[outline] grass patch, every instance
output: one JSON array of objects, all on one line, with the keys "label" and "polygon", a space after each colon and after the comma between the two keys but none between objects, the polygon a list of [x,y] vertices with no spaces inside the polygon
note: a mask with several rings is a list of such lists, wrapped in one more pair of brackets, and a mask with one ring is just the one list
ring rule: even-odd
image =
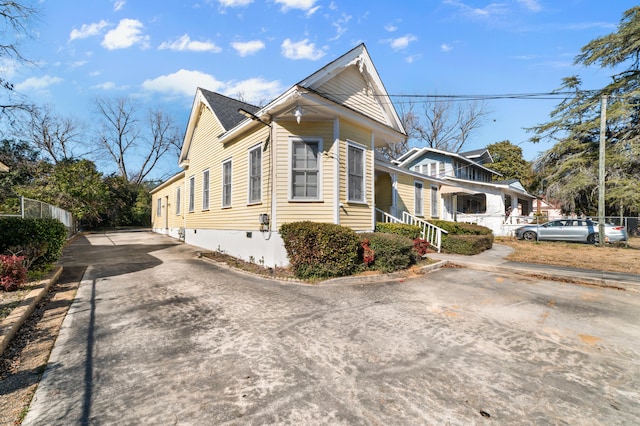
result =
[{"label": "grass patch", "polygon": [[612,245],[608,244],[603,247],[579,243],[540,241],[542,242],[529,242],[505,237],[496,239],[495,243],[507,245],[515,250],[506,259],[511,261],[561,266],[612,272],[640,274],[640,237],[630,238],[626,247],[616,244]]}]

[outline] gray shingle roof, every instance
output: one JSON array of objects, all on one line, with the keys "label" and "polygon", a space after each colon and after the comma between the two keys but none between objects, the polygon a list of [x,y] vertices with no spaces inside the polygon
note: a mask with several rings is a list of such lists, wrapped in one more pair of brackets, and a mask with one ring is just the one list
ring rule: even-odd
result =
[{"label": "gray shingle roof", "polygon": [[200,88],[203,95],[213,110],[213,112],[220,121],[225,131],[233,128],[248,117],[238,113],[238,109],[241,108],[252,113],[257,112],[260,108],[250,104],[234,99],[227,97],[223,95]]}]

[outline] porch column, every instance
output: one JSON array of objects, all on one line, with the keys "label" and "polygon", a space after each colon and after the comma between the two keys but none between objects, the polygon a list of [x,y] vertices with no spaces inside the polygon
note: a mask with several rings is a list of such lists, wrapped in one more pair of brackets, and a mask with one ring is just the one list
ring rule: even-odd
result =
[{"label": "porch column", "polygon": [[398,178],[396,173],[392,173],[390,174],[392,186],[392,196],[391,203],[390,214],[395,217],[398,218],[397,200],[398,200]]}]

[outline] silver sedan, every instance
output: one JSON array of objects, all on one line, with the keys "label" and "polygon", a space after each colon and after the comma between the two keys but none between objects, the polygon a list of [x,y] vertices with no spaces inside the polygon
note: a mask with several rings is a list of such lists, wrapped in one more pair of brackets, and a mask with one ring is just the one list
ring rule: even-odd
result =
[{"label": "silver sedan", "polygon": [[[585,242],[591,244],[599,242],[598,223],[590,220],[576,219],[565,219],[561,220],[556,220],[537,225],[534,224],[521,227],[515,230],[517,238],[531,241],[542,240],[568,241]],[[627,241],[627,233],[624,226],[619,226],[608,223],[605,223],[605,241],[610,242]]]}]

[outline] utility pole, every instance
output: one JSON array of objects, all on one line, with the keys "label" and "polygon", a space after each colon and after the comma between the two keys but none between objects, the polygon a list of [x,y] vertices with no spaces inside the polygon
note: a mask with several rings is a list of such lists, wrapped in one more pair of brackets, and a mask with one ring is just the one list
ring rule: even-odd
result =
[{"label": "utility pole", "polygon": [[605,241],[605,153],[606,131],[606,119],[607,95],[603,95],[601,99],[601,116],[600,127],[599,150],[599,169],[598,167],[599,185],[598,212],[599,221],[598,222],[599,246],[604,247]]}]

